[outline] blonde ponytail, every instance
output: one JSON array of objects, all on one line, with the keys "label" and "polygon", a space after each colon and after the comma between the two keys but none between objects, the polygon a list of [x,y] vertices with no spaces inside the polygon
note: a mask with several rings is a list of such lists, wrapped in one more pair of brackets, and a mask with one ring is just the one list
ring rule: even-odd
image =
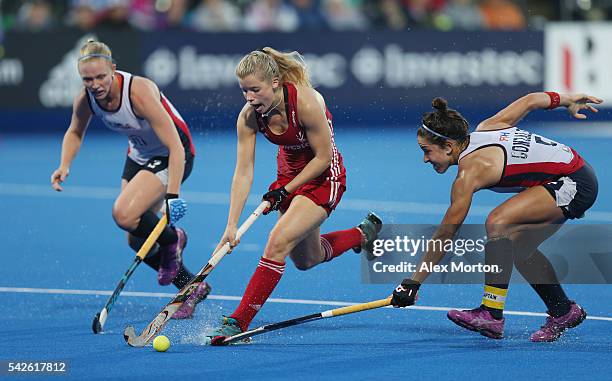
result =
[{"label": "blonde ponytail", "polygon": [[266,47],[260,50],[251,52],[243,57],[236,68],[236,77],[243,78],[249,75],[257,74],[261,75],[264,79],[270,81],[275,77],[279,77],[281,82],[290,82],[299,85],[312,87],[304,60],[301,54],[295,51],[287,53],[280,52],[270,47]]}]

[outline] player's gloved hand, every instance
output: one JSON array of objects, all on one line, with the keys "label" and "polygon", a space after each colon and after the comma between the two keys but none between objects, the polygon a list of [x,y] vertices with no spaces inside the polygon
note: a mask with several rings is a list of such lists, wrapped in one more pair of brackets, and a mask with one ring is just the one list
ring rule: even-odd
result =
[{"label": "player's gloved hand", "polygon": [[187,211],[187,204],[185,200],[179,197],[178,194],[167,193],[165,197],[165,213],[168,219],[168,224],[173,225],[177,223],[182,217],[184,217]]},{"label": "player's gloved hand", "polygon": [[417,295],[421,283],[408,278],[403,280],[401,284],[397,286],[393,293],[391,304],[395,307],[405,307],[409,306],[414,305],[417,299]]},{"label": "player's gloved hand", "polygon": [[278,209],[283,201],[289,196],[289,192],[284,187],[280,187],[270,191],[263,195],[262,200],[270,202],[270,206],[263,211],[263,214],[266,215],[270,212]]}]

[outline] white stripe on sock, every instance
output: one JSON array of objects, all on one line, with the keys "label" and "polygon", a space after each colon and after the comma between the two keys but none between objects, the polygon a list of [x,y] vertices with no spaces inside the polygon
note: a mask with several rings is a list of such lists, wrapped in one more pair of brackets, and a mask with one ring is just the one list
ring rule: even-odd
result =
[{"label": "white stripe on sock", "polygon": [[321,243],[323,248],[325,257],[324,261],[326,262],[331,260],[333,256],[333,249],[331,245],[327,239],[321,235],[320,240],[321,238]]}]

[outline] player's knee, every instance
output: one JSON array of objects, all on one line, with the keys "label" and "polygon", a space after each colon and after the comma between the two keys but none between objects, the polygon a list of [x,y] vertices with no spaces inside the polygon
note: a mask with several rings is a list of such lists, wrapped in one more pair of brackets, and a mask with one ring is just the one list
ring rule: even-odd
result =
[{"label": "player's knee", "polygon": [[271,259],[282,257],[283,260],[290,249],[290,242],[286,239],[284,234],[279,230],[273,230],[270,234],[264,253],[265,256]]},{"label": "player's knee", "polygon": [[114,220],[118,226],[124,230],[129,231],[134,229],[137,227],[138,219],[133,216],[129,212],[127,208],[121,207],[121,204],[116,203],[113,208],[112,215]]},{"label": "player's knee", "polygon": [[297,269],[301,271],[305,271],[310,269],[317,265],[319,263],[317,262],[305,259],[297,260],[294,259],[293,261],[296,268]]},{"label": "player's knee", "polygon": [[509,227],[510,221],[503,212],[496,209],[494,209],[488,216],[485,223],[488,238],[508,236],[509,231]]}]

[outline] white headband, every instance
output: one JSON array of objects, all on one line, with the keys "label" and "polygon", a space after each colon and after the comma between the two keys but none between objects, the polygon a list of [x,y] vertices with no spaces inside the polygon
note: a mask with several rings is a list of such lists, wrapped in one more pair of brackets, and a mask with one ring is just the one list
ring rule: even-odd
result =
[{"label": "white headband", "polygon": [[447,140],[451,140],[452,139],[448,137],[439,133],[434,131],[426,126],[427,125],[422,124],[422,128],[423,128],[430,133],[434,135]]}]

